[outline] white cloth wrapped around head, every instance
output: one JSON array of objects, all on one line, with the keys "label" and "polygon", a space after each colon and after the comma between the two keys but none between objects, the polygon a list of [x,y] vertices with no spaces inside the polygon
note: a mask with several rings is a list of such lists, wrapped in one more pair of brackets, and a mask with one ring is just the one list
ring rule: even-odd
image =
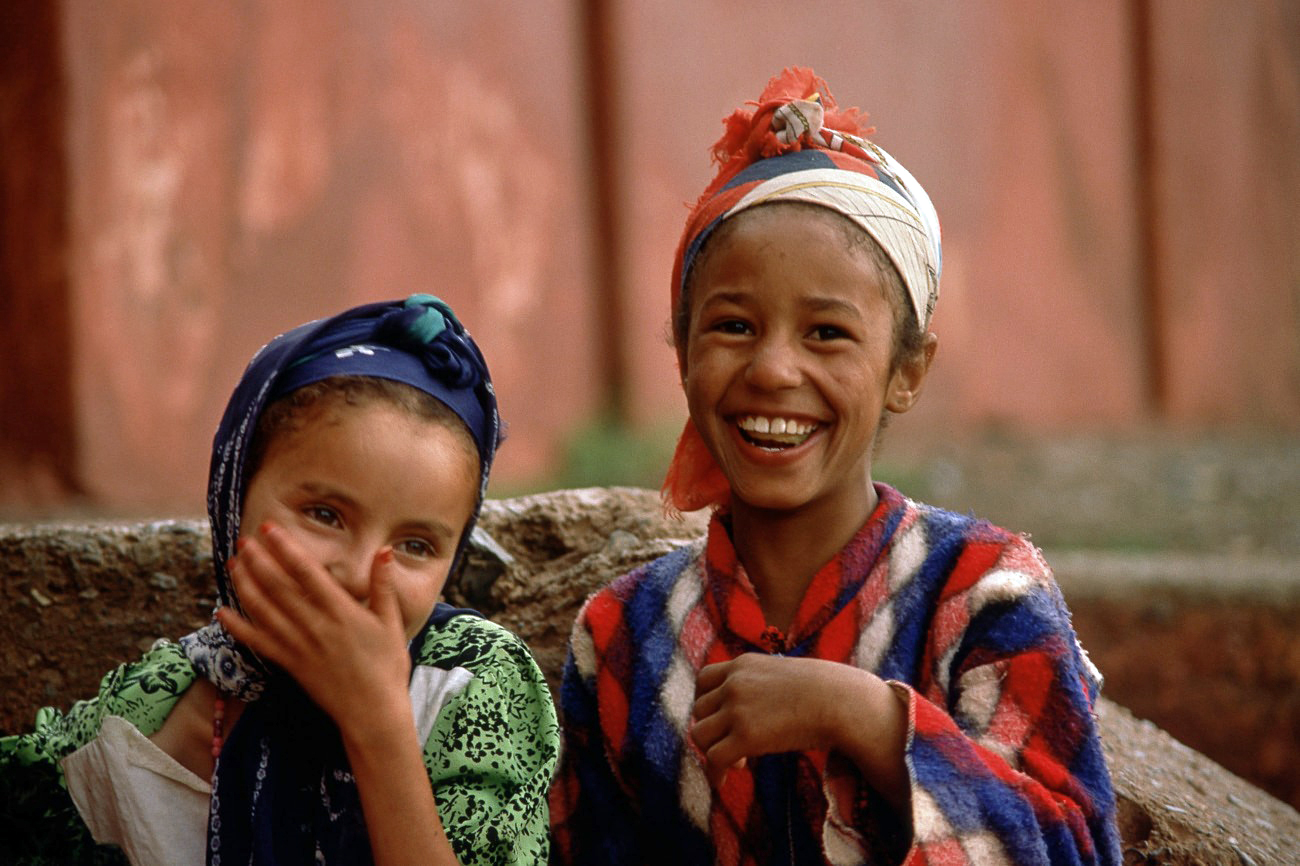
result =
[{"label": "white cloth wrapped around head", "polygon": [[[683,322],[687,283],[693,264],[714,230],[726,220],[751,208],[774,202],[802,202],[828,208],[850,219],[878,243],[900,275],[920,332],[927,331],[938,297],[942,263],[940,222],[928,194],[903,166],[866,137],[874,132],[858,109],[839,110],[825,82],[808,69],[787,69],[771,80],[753,109],[739,109],[723,121],[727,130],[712,150],[721,169],[693,207],[678,247],[671,290],[674,321]],[[725,502],[731,491],[689,421],[662,489],[669,506],[685,511]],[[684,357],[684,334],[678,326],[679,360]]]}]

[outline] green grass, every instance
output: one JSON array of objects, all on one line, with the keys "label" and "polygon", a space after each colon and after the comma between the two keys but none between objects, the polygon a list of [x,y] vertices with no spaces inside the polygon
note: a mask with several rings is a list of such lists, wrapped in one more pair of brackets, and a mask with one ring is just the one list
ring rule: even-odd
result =
[{"label": "green grass", "polygon": [[491,492],[492,496],[502,498],[564,488],[629,486],[658,489],[672,455],[680,429],[680,422],[661,423],[645,428],[634,429],[607,419],[596,419],[575,431],[563,449],[562,459],[558,470],[550,475],[521,485],[509,485]]}]

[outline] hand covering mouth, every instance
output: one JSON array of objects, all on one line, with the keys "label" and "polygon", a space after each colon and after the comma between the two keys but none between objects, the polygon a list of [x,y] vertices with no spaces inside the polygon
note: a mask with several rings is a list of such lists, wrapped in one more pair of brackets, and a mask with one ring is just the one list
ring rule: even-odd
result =
[{"label": "hand covering mouth", "polygon": [[767,449],[779,450],[796,446],[807,440],[820,425],[816,423],[787,418],[750,415],[739,417],[736,423],[743,439],[751,444]]}]

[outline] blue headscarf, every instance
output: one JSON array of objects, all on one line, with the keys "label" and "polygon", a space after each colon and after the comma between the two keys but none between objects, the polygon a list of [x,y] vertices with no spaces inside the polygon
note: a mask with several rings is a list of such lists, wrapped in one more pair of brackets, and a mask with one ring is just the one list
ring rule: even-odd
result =
[{"label": "blue headscarf", "polygon": [[[215,620],[179,641],[197,670],[223,693],[250,702],[224,745],[214,775],[208,835],[208,862],[213,864],[370,863],[371,854],[358,796],[336,726],[285,673],[268,665],[235,641]],[[254,355],[232,395],[214,437],[207,497],[219,604],[240,608],[224,564],[234,555],[246,487],[249,449],[263,411],[270,403],[306,385],[334,376],[368,376],[403,382],[437,398],[464,422],[477,446],[480,463],[480,486],[475,506],[458,544],[450,571],[457,569],[482,504],[501,430],[494,389],[482,353],[446,303],[430,295],[414,295],[402,302],[373,303],[353,308],[331,318],[304,324],[273,339]],[[438,627],[453,611],[441,603],[410,644],[413,660],[430,628]]]}]

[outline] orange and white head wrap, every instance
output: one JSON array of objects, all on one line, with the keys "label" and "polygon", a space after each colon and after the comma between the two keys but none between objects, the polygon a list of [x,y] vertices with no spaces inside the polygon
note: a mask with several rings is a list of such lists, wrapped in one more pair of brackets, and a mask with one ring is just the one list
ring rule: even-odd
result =
[{"label": "orange and white head wrap", "polygon": [[[866,137],[874,132],[858,109],[839,110],[825,82],[808,69],[792,68],[771,79],[753,109],[738,109],[724,121],[725,133],[712,149],[720,170],[693,207],[677,250],[672,279],[672,308],[676,316],[692,265],[714,230],[726,220],[750,208],[774,202],[803,202],[828,208],[850,219],[877,242],[898,271],[920,330],[927,330],[938,295],[942,262],[938,216],[926,192],[905,168]],[[731,489],[692,422],[688,421],[679,441],[662,490],[667,506],[683,512],[728,502]]]}]

